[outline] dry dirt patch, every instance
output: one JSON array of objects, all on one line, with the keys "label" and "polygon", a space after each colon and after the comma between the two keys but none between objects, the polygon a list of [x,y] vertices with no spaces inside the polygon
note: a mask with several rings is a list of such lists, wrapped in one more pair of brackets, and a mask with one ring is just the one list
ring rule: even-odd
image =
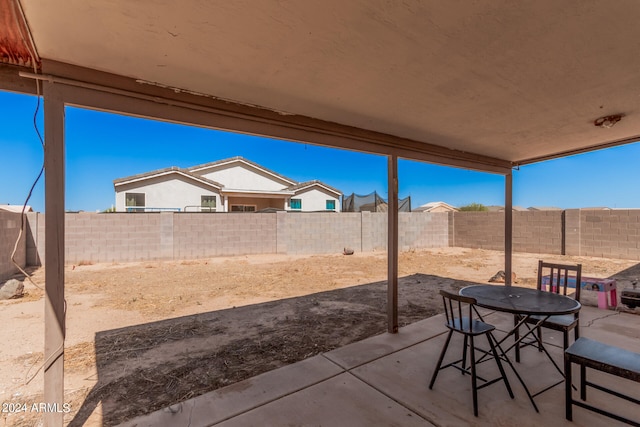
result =
[{"label": "dry dirt patch", "polygon": [[[64,419],[71,425],[111,425],[273,369],[386,331],[386,255],[382,253],[293,257],[268,255],[167,262],[67,266],[66,270],[67,336],[65,359],[67,400],[73,409]],[[441,312],[441,301],[437,295],[439,289],[455,290],[471,282],[485,282],[504,265],[502,252],[447,248],[443,249],[403,252],[400,258],[399,304],[400,324],[405,325]],[[29,295],[25,299],[3,303],[1,319],[13,332],[3,329],[2,341],[16,343],[0,354],[0,401],[41,402],[42,378],[40,372],[28,386],[24,384],[42,362],[42,292],[26,284]],[[516,254],[513,263],[521,285],[533,285],[538,257],[568,262],[583,262],[585,274],[604,277],[617,276],[622,287],[639,275],[634,261]],[[4,415],[6,425],[34,425],[38,420],[37,414]],[[43,280],[43,270],[37,270],[35,275],[37,282]]]}]

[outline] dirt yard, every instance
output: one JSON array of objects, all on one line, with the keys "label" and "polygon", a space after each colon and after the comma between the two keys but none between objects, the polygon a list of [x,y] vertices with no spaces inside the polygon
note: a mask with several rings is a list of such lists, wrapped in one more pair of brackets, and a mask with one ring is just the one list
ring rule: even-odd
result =
[{"label": "dirt yard", "polygon": [[[70,410],[64,421],[72,426],[110,426],[270,370],[386,331],[386,253],[357,254],[353,255],[293,256],[270,255],[220,258],[174,262],[150,262],[121,264],[69,265],[66,270],[67,331],[65,353],[65,387]],[[34,403],[42,402],[43,324],[44,298],[41,290],[25,281],[26,296],[22,299],[0,302],[3,346],[0,355],[0,400],[3,404],[0,426],[39,426],[41,416],[28,409]],[[502,252],[453,248],[402,252],[399,264],[399,313],[401,326],[429,317],[441,311],[441,301],[437,294],[438,289],[457,289],[472,282],[486,283],[504,264]],[[538,258],[583,263],[583,275],[617,278],[619,290],[640,277],[640,269],[634,261],[527,254],[514,254],[514,267],[519,285],[534,286]],[[40,269],[33,272],[36,285],[44,286],[44,272]],[[596,305],[596,296],[584,291],[583,302],[588,305]],[[24,407],[26,411],[5,409]]]}]

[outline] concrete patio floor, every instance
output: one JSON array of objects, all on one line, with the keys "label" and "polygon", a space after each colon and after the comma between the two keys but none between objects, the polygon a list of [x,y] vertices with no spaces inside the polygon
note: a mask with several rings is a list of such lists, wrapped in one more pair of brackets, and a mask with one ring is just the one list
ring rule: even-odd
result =
[{"label": "concrete patio floor", "polygon": [[[535,399],[540,411],[536,413],[512,370],[504,364],[516,398],[510,399],[502,381],[478,391],[479,418],[473,416],[470,378],[453,369],[440,371],[433,390],[428,390],[428,384],[446,336],[443,317],[439,315],[402,328],[398,334],[382,334],[243,381],[127,422],[122,426],[225,426],[383,426],[562,426],[607,427],[618,425],[616,421],[575,406],[573,422],[565,421],[565,402],[563,385],[552,388]],[[640,316],[588,307],[581,309],[581,335],[640,353]],[[540,390],[561,378],[545,355],[530,347],[523,350],[521,363],[514,365],[532,392]],[[589,388],[588,402],[632,419],[640,419],[640,407]],[[594,372],[590,379],[640,399],[640,384]],[[497,338],[503,336],[513,323],[512,315],[487,312],[485,319],[498,327]],[[546,330],[545,340],[555,361],[562,367],[561,335]],[[446,362],[461,354],[462,337],[454,334]],[[479,375],[492,378],[499,372],[492,361],[480,364]],[[481,338],[477,345],[487,349],[486,340]]]}]

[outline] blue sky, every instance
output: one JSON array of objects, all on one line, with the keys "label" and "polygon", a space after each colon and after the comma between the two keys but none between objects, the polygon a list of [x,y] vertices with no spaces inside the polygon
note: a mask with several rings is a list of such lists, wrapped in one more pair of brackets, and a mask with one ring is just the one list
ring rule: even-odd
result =
[{"label": "blue sky", "polygon": [[[318,179],[348,194],[367,194],[375,190],[385,198],[387,194],[386,157],[230,133],[103,113],[75,108],[66,108],[66,209],[92,211],[105,210],[115,203],[113,180],[119,178],[171,166],[186,167],[235,156],[242,156],[297,181]],[[565,208],[604,206],[615,208],[640,208],[640,166],[640,143],[525,166],[514,172],[514,206],[554,206]],[[22,204],[42,165],[43,151],[33,125],[36,97],[0,91],[0,130],[0,204]],[[430,201],[444,201],[455,206],[477,203],[496,205],[504,205],[504,178],[500,175],[476,172],[412,161],[399,160],[399,192],[401,198],[411,195],[413,208]],[[37,211],[44,211],[44,183],[42,179],[37,186],[29,203]],[[37,122],[42,133],[42,104]]]}]

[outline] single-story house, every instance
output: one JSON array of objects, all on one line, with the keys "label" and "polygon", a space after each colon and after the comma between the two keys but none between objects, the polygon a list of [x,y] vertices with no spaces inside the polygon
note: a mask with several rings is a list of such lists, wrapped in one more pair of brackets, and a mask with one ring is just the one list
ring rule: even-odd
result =
[{"label": "single-story house", "polygon": [[437,201],[433,202],[430,202],[422,205],[413,210],[415,212],[445,212],[458,211],[459,209],[453,206],[441,201]]},{"label": "single-story house", "polygon": [[139,212],[162,211],[195,212],[255,212],[263,210],[308,211],[340,211],[340,191],[317,180],[299,183],[242,157],[234,157],[187,168],[172,167],[114,180],[117,212]]}]

